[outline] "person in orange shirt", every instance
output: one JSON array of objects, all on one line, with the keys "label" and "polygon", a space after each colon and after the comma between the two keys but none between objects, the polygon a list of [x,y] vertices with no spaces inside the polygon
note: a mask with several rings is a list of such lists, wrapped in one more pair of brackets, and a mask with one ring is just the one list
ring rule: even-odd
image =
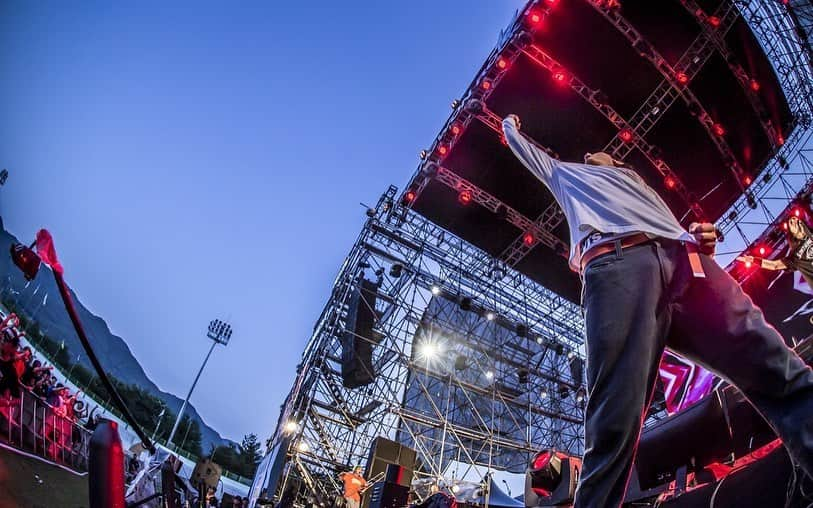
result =
[{"label": "person in orange shirt", "polygon": [[355,466],[353,470],[354,471],[342,473],[340,476],[344,484],[344,496],[347,508],[359,508],[360,505],[361,495],[366,488],[367,483],[361,474],[362,466]]}]

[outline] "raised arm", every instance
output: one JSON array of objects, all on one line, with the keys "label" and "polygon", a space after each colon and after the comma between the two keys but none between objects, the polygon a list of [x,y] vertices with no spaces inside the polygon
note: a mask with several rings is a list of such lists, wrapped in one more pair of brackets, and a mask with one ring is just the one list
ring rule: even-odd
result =
[{"label": "raised arm", "polygon": [[520,131],[520,121],[518,115],[510,114],[502,122],[503,133],[508,144],[514,154],[523,164],[527,168],[536,176],[547,184],[552,180],[555,166],[557,161],[551,157],[542,149],[523,135]]}]

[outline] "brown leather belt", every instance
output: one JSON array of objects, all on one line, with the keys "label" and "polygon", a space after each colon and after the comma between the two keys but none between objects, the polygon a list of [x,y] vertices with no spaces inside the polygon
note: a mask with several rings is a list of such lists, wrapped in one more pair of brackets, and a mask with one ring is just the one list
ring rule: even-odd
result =
[{"label": "brown leather belt", "polygon": [[623,237],[619,240],[607,242],[590,248],[582,255],[581,262],[581,270],[583,273],[589,262],[598,257],[605,254],[611,253],[616,251],[616,242],[620,242],[621,249],[627,249],[631,247],[645,243],[651,240],[646,234],[641,233],[638,233]]}]

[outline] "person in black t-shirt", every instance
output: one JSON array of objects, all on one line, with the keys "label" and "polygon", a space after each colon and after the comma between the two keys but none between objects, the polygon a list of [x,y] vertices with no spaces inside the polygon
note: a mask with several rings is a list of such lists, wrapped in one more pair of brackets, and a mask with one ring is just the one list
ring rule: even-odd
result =
[{"label": "person in black t-shirt", "polygon": [[780,270],[799,271],[809,286],[813,289],[813,235],[807,225],[797,217],[792,216],[788,221],[789,242],[790,246],[788,254],[784,259],[770,260],[748,256],[740,256],[736,260],[746,263],[759,263],[762,268],[770,270]]}]

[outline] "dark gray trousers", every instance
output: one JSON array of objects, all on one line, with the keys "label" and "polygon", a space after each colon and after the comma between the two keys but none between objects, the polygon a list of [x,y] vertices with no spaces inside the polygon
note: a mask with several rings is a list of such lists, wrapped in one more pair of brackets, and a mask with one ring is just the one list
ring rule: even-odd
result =
[{"label": "dark gray trousers", "polygon": [[794,458],[808,474],[813,473],[813,372],[784,342],[778,332],[765,321],[762,313],[733,279],[710,258],[700,255],[707,278],[693,278],[685,247],[677,241],[659,240],[601,256],[591,261],[583,273],[583,304],[586,322],[587,375],[588,401],[585,412],[585,449],[582,474],[576,496],[575,508],[609,508],[620,506],[624,498],[643,420],[651,400],[661,355],[666,346],[716,373],[740,389],[777,432]]}]

